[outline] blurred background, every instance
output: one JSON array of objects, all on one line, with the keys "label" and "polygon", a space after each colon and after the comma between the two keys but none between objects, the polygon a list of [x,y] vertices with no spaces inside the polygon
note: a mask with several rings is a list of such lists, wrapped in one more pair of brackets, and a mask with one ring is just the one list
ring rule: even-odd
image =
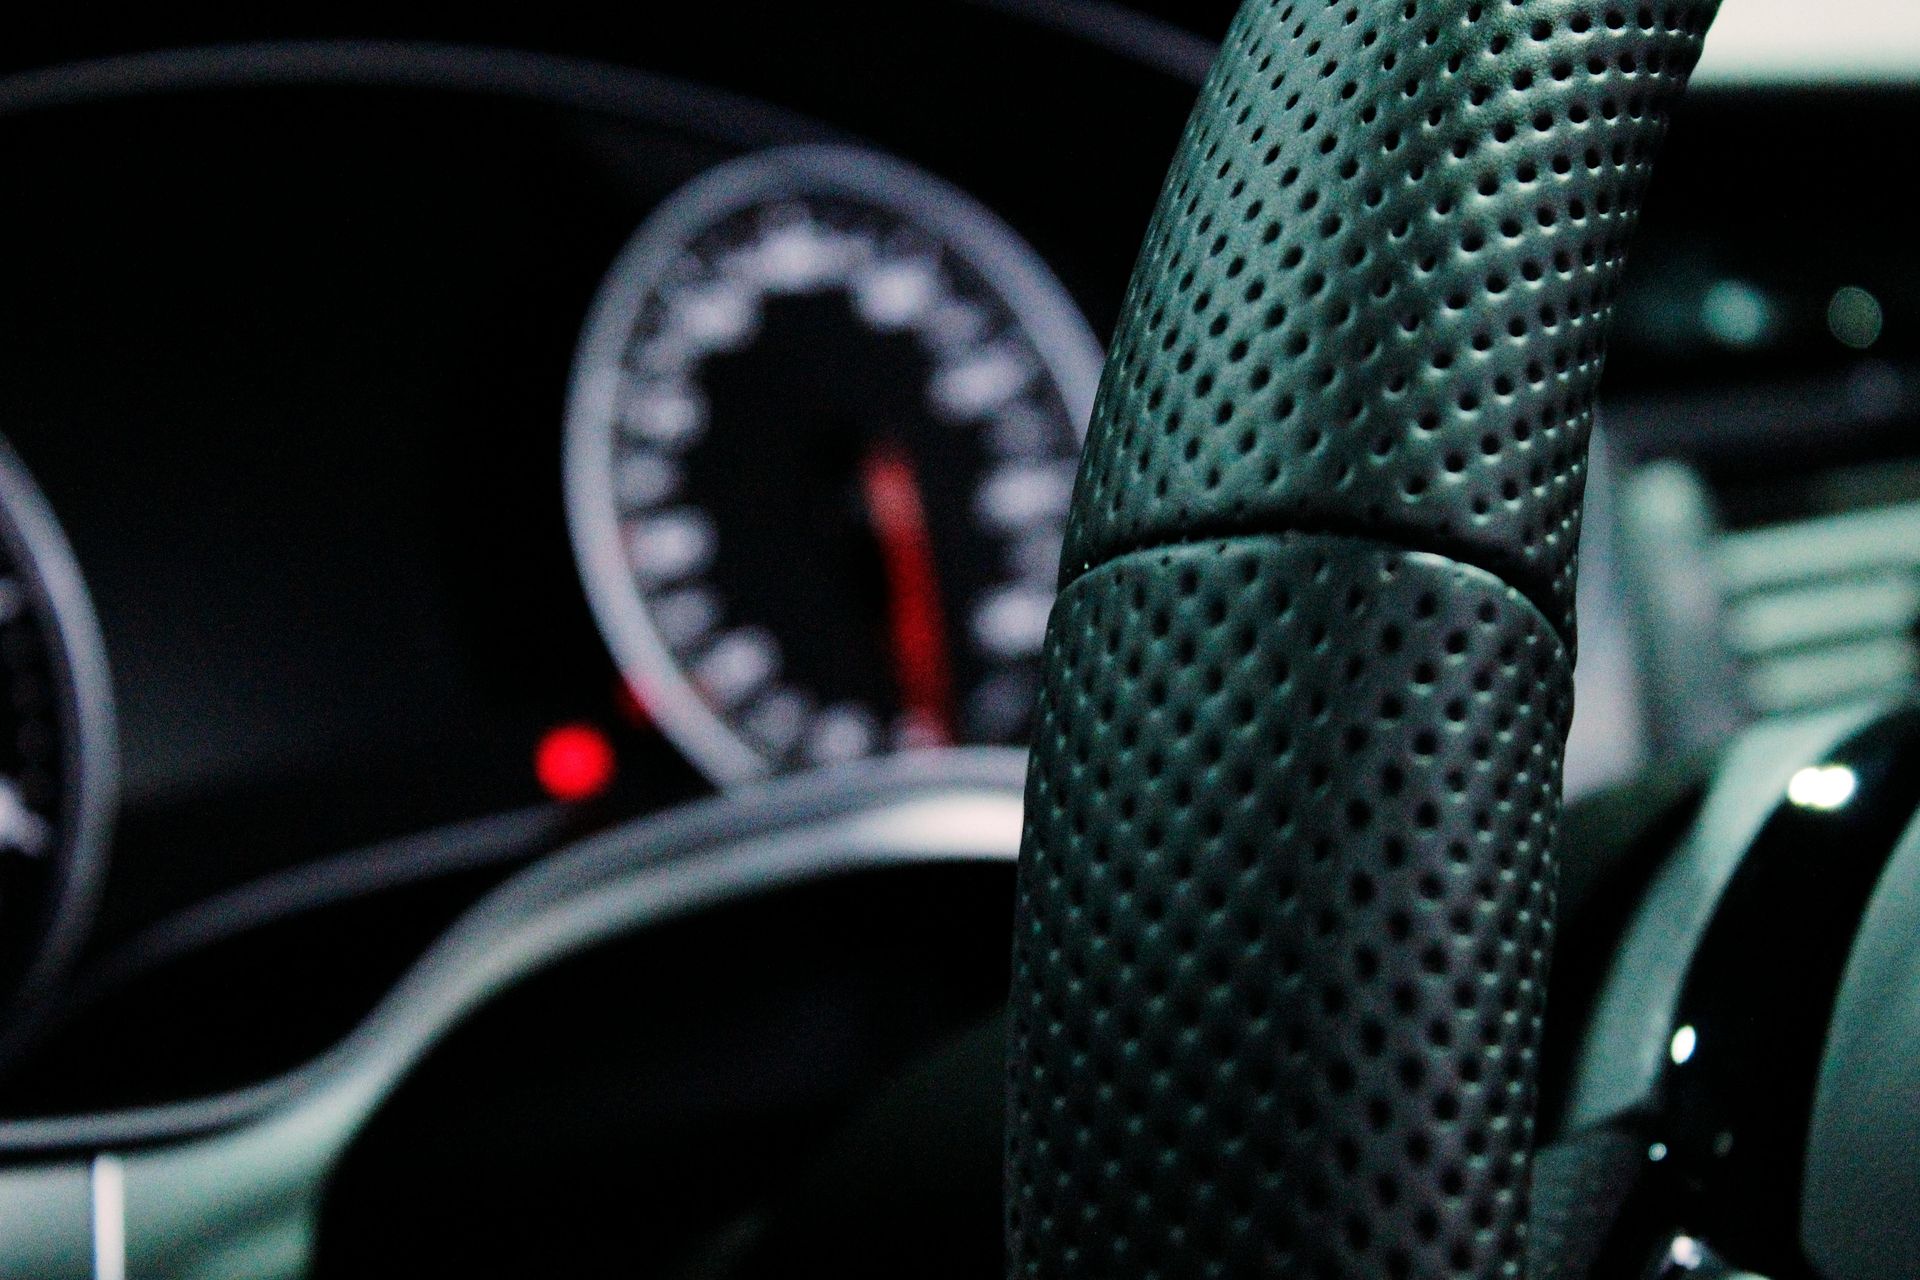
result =
[{"label": "blurred background", "polygon": [[[630,6],[616,13],[278,7],[236,19],[165,13],[59,22],[0,53],[0,434],[11,448],[0,615],[14,750],[0,804],[0,916],[12,924],[0,1152],[87,1169],[107,1146],[186,1145],[283,1114],[366,1046],[375,1009],[410,1018],[403,978],[456,921],[540,861],[597,836],[639,850],[688,805],[742,836],[912,760],[918,777],[1015,795],[1078,442],[1139,238],[1230,4],[932,0],[909,5]],[[1920,111],[1920,9],[1904,1],[1729,0],[1653,192],[1614,332],[1584,558],[1579,712],[1568,785],[1580,797],[1712,750],[1745,724],[1817,714],[1909,687],[1920,672],[1920,249],[1899,194]],[[907,1236],[993,1210],[994,1014],[1004,988],[1010,827],[968,862],[755,894],[593,952],[472,1016],[355,1119],[249,1267],[370,1276],[433,1263],[475,1274],[642,1255],[660,1275],[751,1275],[885,1187]],[[211,1246],[156,1228],[129,1247],[184,1275]],[[940,1158],[854,1169],[873,1150],[951,1152],[951,1186],[922,1186]],[[236,1218],[266,1193],[231,1171],[215,1179]],[[604,1216],[649,1206],[611,1241]]]}]

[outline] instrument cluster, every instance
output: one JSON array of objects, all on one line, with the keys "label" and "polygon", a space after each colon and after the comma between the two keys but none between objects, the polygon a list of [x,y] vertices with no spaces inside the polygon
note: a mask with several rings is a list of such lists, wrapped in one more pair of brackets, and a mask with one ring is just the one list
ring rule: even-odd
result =
[{"label": "instrument cluster", "polygon": [[[341,1036],[460,908],[515,869],[590,832],[787,773],[859,769],[882,757],[1025,745],[1078,451],[1134,243],[1194,88],[1189,68],[983,6],[955,5],[950,41],[964,53],[885,85],[886,113],[858,81],[784,58],[772,34],[721,67],[700,31],[653,30],[644,58],[454,43],[356,42],[229,45],[46,65],[0,80],[0,112],[13,178],[0,232],[22,246],[0,297],[0,432],[72,567],[53,596],[9,540],[0,594],[17,764],[0,782],[0,870],[22,884],[0,909],[26,913],[72,977],[22,1071],[0,1076],[11,1109],[54,1113],[236,1086],[301,1062]],[[878,70],[926,25],[849,12],[807,17],[845,29],[832,57]],[[26,982],[32,954],[1,959],[0,984]],[[369,945],[314,950],[312,931]],[[1105,101],[1070,88],[1124,83]]]}]

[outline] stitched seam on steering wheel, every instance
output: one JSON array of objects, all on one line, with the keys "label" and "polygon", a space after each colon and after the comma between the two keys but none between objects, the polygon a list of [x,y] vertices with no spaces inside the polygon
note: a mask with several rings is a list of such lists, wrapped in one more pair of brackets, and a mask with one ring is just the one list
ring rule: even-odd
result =
[{"label": "stitched seam on steering wheel", "polygon": [[1491,568],[1461,553],[1473,550],[1471,544],[1439,542],[1429,547],[1381,536],[1379,531],[1329,522],[1312,525],[1292,525],[1274,529],[1246,527],[1227,521],[1209,525],[1195,525],[1187,535],[1116,546],[1096,561],[1084,561],[1070,573],[1063,568],[1060,590],[1064,591],[1078,581],[1122,559],[1154,552],[1215,542],[1253,539],[1326,538],[1406,555],[1430,555],[1483,574],[1529,603],[1560,642],[1571,660],[1577,654],[1577,636],[1568,634],[1557,622],[1552,604]]}]

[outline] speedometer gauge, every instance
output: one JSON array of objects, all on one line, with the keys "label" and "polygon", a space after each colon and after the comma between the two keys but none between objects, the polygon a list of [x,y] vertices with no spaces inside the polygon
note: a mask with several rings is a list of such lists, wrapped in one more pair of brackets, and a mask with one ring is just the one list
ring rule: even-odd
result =
[{"label": "speedometer gauge", "polygon": [[1084,318],[1032,248],[956,188],[899,162],[855,148],[808,146],[758,153],[714,169],[663,203],[630,241],[601,288],[577,355],[568,409],[566,483],[572,533],[590,600],[620,668],[646,710],[709,775],[722,782],[900,749],[1026,741],[1077,455],[1100,369],[1101,351]]}]

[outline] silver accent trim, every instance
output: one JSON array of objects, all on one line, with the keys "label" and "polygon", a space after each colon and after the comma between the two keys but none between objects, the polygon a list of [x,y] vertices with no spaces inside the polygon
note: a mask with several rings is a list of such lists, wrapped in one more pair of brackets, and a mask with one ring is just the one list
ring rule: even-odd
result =
[{"label": "silver accent trim", "polygon": [[1853,510],[1721,534],[1711,552],[1711,562],[1729,596],[1779,589],[1797,583],[1857,575],[1878,569],[1911,570],[1920,560],[1920,504],[1906,504]]},{"label": "silver accent trim", "polygon": [[117,1155],[100,1155],[93,1160],[90,1173],[93,1267],[94,1280],[127,1280],[127,1267],[124,1164]]},{"label": "silver accent trim", "polygon": [[269,1125],[277,1115],[312,1114],[325,1098],[362,1097],[371,1105],[465,1014],[528,975],[584,948],[703,908],[875,866],[977,861],[1012,862],[1018,855],[1026,753],[1007,748],[969,748],[889,757],[748,786],[596,834],[515,875],[476,904],[437,941],[353,1033],[324,1055],[288,1075],[244,1089],[155,1107],[83,1116],[0,1120],[0,1158],[193,1140],[228,1129]]},{"label": "silver accent trim", "polygon": [[63,990],[58,1022],[69,1023],[95,1002],[146,973],[196,951],[299,914],[428,879],[522,857],[558,842],[570,819],[563,806],[543,804],[474,819],[384,841],[329,858],[298,864],[204,899],[167,916],[89,960]]},{"label": "silver accent trim", "polygon": [[322,1058],[288,1077],[245,1091],[178,1105],[112,1115],[0,1123],[0,1151],[34,1158],[0,1170],[0,1275],[28,1274],[50,1248],[84,1249],[80,1239],[55,1239],[59,1222],[103,1221],[74,1211],[107,1166],[93,1152],[118,1151],[128,1271],[143,1276],[299,1277],[310,1264],[321,1193],[338,1160],[380,1105],[441,1039],[489,1000],[541,970],[599,944],[720,904],[870,868],[976,862],[1012,864],[1020,841],[1024,753],[1001,748],[902,757],[750,787],[594,837],[514,877],[455,924],[352,1035]]}]

